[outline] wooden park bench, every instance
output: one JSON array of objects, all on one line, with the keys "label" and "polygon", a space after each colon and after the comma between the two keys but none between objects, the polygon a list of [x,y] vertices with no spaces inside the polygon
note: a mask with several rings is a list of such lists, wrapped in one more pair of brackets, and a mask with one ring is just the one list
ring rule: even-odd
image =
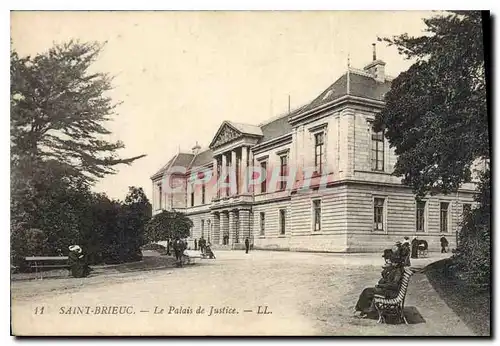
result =
[{"label": "wooden park bench", "polygon": [[68,261],[68,256],[34,256],[30,257],[26,257],[25,259],[31,269],[35,271],[36,277],[40,272],[40,278],[43,279],[43,270],[48,268],[55,269],[62,269],[69,268]]},{"label": "wooden park bench", "polygon": [[385,322],[385,316],[395,316],[399,318],[401,322],[408,324],[408,322],[404,314],[404,304],[409,282],[410,277],[413,275],[413,271],[409,267],[405,267],[403,275],[401,285],[400,285],[398,294],[396,298],[388,299],[381,295],[374,295],[374,304],[377,311],[379,315],[378,323]]}]

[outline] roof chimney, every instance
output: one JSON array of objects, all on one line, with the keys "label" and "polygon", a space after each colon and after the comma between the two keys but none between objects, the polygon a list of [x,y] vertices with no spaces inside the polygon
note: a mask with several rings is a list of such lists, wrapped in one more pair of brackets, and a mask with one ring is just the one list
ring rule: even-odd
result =
[{"label": "roof chimney", "polygon": [[384,83],[386,78],[385,73],[385,67],[386,63],[385,62],[381,60],[377,60],[376,51],[376,44],[372,42],[373,52],[373,60],[368,65],[364,67],[364,70],[371,74],[376,81]]},{"label": "roof chimney", "polygon": [[197,155],[199,152],[201,148],[196,140],[196,144],[192,149],[192,153],[195,155]]}]

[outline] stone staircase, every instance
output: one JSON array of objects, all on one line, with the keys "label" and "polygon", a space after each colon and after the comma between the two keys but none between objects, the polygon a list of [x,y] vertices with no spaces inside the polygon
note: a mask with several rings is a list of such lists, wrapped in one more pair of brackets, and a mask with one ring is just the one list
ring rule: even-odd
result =
[{"label": "stone staircase", "polygon": [[237,243],[230,245],[212,244],[211,247],[214,250],[219,250],[217,251],[224,250],[241,250],[245,249],[245,247],[244,243]]}]

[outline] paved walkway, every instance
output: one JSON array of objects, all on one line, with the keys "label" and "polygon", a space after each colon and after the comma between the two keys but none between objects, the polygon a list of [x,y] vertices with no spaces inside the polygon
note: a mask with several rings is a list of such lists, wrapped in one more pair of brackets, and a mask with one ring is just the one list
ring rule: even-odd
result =
[{"label": "paved walkway", "polygon": [[[63,284],[55,291],[48,291],[45,286],[59,280],[16,282],[12,284],[12,310],[13,332],[19,335],[267,335],[472,335],[471,331],[437,295],[423,274],[415,274],[410,285],[406,305],[414,308],[426,322],[408,325],[379,325],[375,321],[356,318],[352,313],[353,307],[362,289],[378,280],[383,261],[379,254],[333,254],[255,251],[247,255],[242,251],[219,251],[215,261],[204,260],[194,265],[181,268],[92,277],[84,279],[61,279],[74,285],[63,291]],[[421,267],[444,256],[430,253],[431,258],[414,260],[414,265]],[[120,315],[96,313],[106,307],[107,312],[125,312]],[[37,295],[23,294],[30,289],[39,291]],[[34,314],[37,307],[39,312],[43,306],[43,314]],[[205,309],[204,313],[197,313],[199,307]],[[74,312],[91,312],[82,315]]]}]

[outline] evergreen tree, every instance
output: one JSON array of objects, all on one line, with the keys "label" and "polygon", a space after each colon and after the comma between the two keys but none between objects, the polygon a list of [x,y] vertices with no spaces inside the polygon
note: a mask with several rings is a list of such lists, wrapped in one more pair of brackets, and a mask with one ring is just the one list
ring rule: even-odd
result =
[{"label": "evergreen tree", "polygon": [[480,206],[465,216],[464,226],[460,231],[455,261],[463,274],[473,283],[488,284],[490,277],[490,220],[491,216],[490,189],[490,142],[487,109],[485,63],[483,30],[488,28],[488,13],[469,11],[465,12],[447,12],[425,20],[426,34],[419,37],[411,37],[406,34],[382,39],[390,45],[394,45],[405,58],[416,61],[407,71],[400,74],[392,83],[391,89],[385,97],[386,107],[376,116],[375,130],[385,129],[385,134],[398,157],[393,175],[403,176],[403,183],[408,184],[420,198],[428,193],[453,193],[465,182],[470,182],[474,167],[479,163],[483,164],[483,172],[479,171],[478,193],[475,198]]}]

